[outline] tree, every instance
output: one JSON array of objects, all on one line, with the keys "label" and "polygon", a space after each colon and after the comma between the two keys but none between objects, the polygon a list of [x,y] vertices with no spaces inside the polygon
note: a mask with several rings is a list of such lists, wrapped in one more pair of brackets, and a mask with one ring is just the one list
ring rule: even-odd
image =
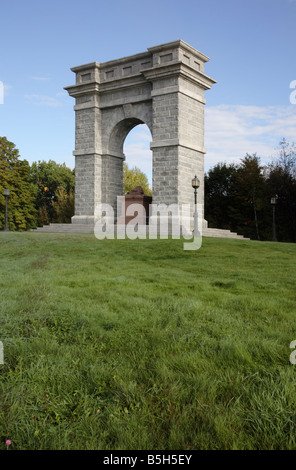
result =
[{"label": "tree", "polygon": [[287,142],[286,139],[282,139],[279,145],[277,159],[266,167],[266,174],[268,190],[268,197],[276,196],[277,200],[276,209],[276,215],[277,237],[279,241],[286,241],[296,242],[296,149],[295,144]]},{"label": "tree", "polygon": [[262,218],[264,214],[263,208],[266,207],[265,186],[265,181],[263,172],[263,168],[260,164],[260,158],[255,154],[251,155],[247,154],[242,160],[237,172],[237,175],[232,195],[233,203],[231,209],[232,217],[235,222],[235,230],[251,238],[255,238],[260,240],[260,229],[263,229]]},{"label": "tree", "polygon": [[292,179],[296,180],[296,146],[294,142],[290,143],[284,138],[280,141],[278,151],[278,158],[275,165],[279,166],[283,170],[284,174],[289,175]]},{"label": "tree", "polygon": [[211,227],[222,228],[227,228],[250,238],[260,240],[271,240],[272,232],[272,211],[270,201],[272,196],[276,196],[277,201],[276,208],[276,229],[278,241],[296,242],[296,146],[283,139],[280,143],[278,151],[278,158],[273,162],[263,167],[256,154],[247,154],[238,165],[230,165],[219,163],[205,175],[205,216]]},{"label": "tree", "polygon": [[233,195],[233,187],[237,174],[238,169],[237,165],[232,164],[228,165],[225,163],[219,163],[211,169],[208,172],[205,176],[205,217],[208,222],[210,227],[213,227],[225,229],[230,229],[231,227],[230,209]]},{"label": "tree", "polygon": [[71,218],[74,214],[74,192],[71,188],[69,195],[63,186],[59,186],[55,194],[55,199],[52,203],[55,214],[54,218],[54,222],[59,223],[71,223]]},{"label": "tree", "polygon": [[[74,170],[69,169],[65,164],[59,164],[54,161],[50,160],[48,162],[42,161],[34,162],[31,167],[31,174],[32,182],[37,186],[37,193],[35,203],[38,214],[38,225],[42,225],[54,222],[58,219],[62,222],[69,221],[70,213],[67,214],[63,220],[61,216],[62,212],[57,202],[59,197],[63,199],[63,205],[65,208],[65,202],[66,194],[68,198],[73,198],[73,194],[75,182],[75,177]],[[56,210],[59,207],[59,215],[57,215]],[[69,201],[69,205],[67,211],[71,204]],[[72,215],[74,214],[74,209]]]},{"label": "tree", "polygon": [[16,148],[14,143],[8,141],[6,137],[0,137],[0,229],[3,229],[5,216],[5,199],[2,193],[6,187],[10,190],[8,218],[10,230],[27,230],[36,227],[36,210],[34,205],[34,201],[36,196],[36,189],[34,185],[31,181],[29,164],[26,160],[20,161],[19,151]]},{"label": "tree", "polygon": [[266,185],[262,166],[260,164],[260,160],[256,154],[252,155],[247,154],[241,161],[240,164],[225,164],[219,163],[205,175],[205,217],[209,222],[209,226],[219,228],[228,229],[248,237],[258,239],[264,239],[267,235],[266,227],[269,225],[266,222],[268,211],[265,210],[266,204]]},{"label": "tree", "polygon": [[130,169],[129,169],[127,164],[124,161],[123,166],[123,189],[125,194],[131,192],[134,188],[138,186],[142,186],[143,190],[146,195],[152,195],[152,192],[150,188],[147,176],[136,166]]}]

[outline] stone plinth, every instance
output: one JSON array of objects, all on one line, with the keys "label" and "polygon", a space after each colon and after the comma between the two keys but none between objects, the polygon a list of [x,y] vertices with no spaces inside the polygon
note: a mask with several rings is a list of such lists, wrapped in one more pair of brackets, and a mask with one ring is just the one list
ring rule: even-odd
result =
[{"label": "stone plinth", "polygon": [[[140,225],[149,225],[149,206],[152,202],[152,197],[144,194],[144,192],[141,186],[137,186],[139,187],[134,188],[130,193],[124,196],[124,202],[121,209],[121,215],[118,217],[117,224],[121,224],[125,225],[129,222],[136,217],[137,223]],[[131,205],[136,205],[138,206],[132,208]]]}]

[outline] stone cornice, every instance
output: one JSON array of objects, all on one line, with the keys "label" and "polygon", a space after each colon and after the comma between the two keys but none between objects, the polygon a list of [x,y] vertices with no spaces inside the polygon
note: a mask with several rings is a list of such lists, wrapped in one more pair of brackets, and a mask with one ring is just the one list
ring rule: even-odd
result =
[{"label": "stone cornice", "polygon": [[180,61],[176,61],[169,64],[170,65],[158,65],[142,72],[146,79],[151,82],[171,76],[180,76],[192,82],[201,86],[205,89],[210,89],[216,82],[215,80],[203,73],[196,70]]},{"label": "stone cornice", "polygon": [[175,48],[181,48],[185,50],[204,62],[206,62],[210,60],[207,56],[191,46],[189,44],[182,40],[177,40],[172,42],[166,43],[152,47],[148,48],[147,50],[152,53],[160,52]]},{"label": "stone cornice", "polygon": [[92,62],[83,65],[72,67],[71,70],[72,71],[75,73],[82,71],[88,70],[91,69],[100,69],[101,64],[97,62]]},{"label": "stone cornice", "polygon": [[84,84],[79,84],[71,86],[65,87],[63,88],[67,91],[68,91],[69,95],[76,98],[76,97],[83,96],[90,94],[97,93],[99,92],[99,83],[95,81]]},{"label": "stone cornice", "polygon": [[[71,86],[65,88],[68,92],[70,96],[75,97],[83,96],[96,93],[101,94],[123,89],[139,87],[171,76],[179,76],[204,89],[210,89],[216,81],[202,72],[197,71],[180,61],[175,61],[167,65],[158,65],[145,70],[133,75],[126,77],[119,77],[112,80],[101,83],[95,80],[85,83],[81,83]],[[161,88],[158,93],[161,94]]]},{"label": "stone cornice", "polygon": [[171,139],[155,141],[152,141],[150,145],[150,149],[153,150],[154,148],[169,147],[174,147],[178,146],[190,149],[198,152],[204,154],[207,152],[205,148],[190,142],[177,138],[175,139]]},{"label": "stone cornice", "polygon": [[150,82],[175,75],[181,75],[193,83],[197,84],[206,90],[210,88],[216,81],[204,73],[204,63],[210,59],[182,40],[179,40],[152,47],[145,52],[102,63],[94,62],[71,68],[72,71],[76,73],[76,85],[70,86],[65,88],[71,96],[76,97],[87,94],[96,93],[102,93],[114,90],[142,85],[146,82]]}]

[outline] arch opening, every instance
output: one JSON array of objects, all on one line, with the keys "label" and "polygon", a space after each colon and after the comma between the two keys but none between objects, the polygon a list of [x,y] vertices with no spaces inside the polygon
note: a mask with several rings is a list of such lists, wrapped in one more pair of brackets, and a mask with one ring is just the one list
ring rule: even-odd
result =
[{"label": "arch opening", "polygon": [[109,144],[109,153],[115,155],[119,156],[124,157],[123,148],[124,142],[127,136],[132,129],[140,124],[145,124],[140,119],[136,118],[126,118],[116,124],[112,131],[110,135]]},{"label": "arch opening", "polygon": [[152,152],[150,148],[150,144],[152,140],[152,136],[149,127],[144,123],[140,123],[129,131],[124,141],[123,147],[123,151],[125,156],[125,162],[129,169],[137,168],[147,177],[149,189],[152,193]]}]

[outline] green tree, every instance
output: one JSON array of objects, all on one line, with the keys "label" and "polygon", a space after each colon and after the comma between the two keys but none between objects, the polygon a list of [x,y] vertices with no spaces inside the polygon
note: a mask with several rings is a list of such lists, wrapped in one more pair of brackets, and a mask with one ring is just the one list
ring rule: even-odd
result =
[{"label": "green tree", "polygon": [[71,218],[74,214],[74,192],[72,188],[68,194],[66,190],[63,186],[59,186],[55,194],[55,199],[52,203],[55,214],[54,218],[54,222],[59,223],[71,223]]},{"label": "green tree", "polygon": [[130,169],[129,169],[127,164],[124,161],[123,166],[123,189],[125,194],[131,192],[134,188],[138,186],[142,186],[143,190],[146,195],[152,195],[152,192],[150,188],[147,176],[136,166]]},{"label": "green tree", "polygon": [[269,230],[269,211],[266,193],[266,183],[263,168],[256,154],[252,155],[247,154],[238,165],[219,163],[205,175],[205,217],[211,227],[227,229],[251,238],[260,240],[268,238]]},{"label": "green tree", "polygon": [[[264,217],[266,205],[266,201],[265,180],[263,172],[263,168],[260,163],[260,158],[255,154],[247,154],[242,160],[237,172],[237,177],[232,189],[232,203],[230,209],[230,214],[233,221],[233,225],[235,230],[251,238],[261,240],[264,232]],[[262,229],[262,236],[260,233]]]},{"label": "green tree", "polygon": [[9,226],[10,230],[15,230],[24,231],[36,227],[36,210],[34,205],[34,201],[36,196],[36,189],[34,185],[31,181],[29,163],[25,160],[20,160],[19,152],[16,148],[14,143],[8,141],[6,137],[0,137],[0,229],[4,229],[5,217],[5,199],[2,193],[6,187],[10,190],[8,218],[9,218]]},{"label": "green tree", "polygon": [[209,227],[226,228],[254,239],[263,240],[271,240],[272,232],[272,211],[270,200],[272,196],[276,196],[277,201],[276,208],[276,229],[278,241],[296,242],[296,145],[283,139],[279,144],[277,160],[263,167],[258,156],[247,154],[238,165],[230,165],[219,163],[205,175],[205,218],[209,221]]},{"label": "green tree", "polygon": [[[69,215],[65,216],[66,218],[62,220],[61,215],[62,213],[58,203],[58,197],[63,199],[63,205],[65,208],[65,197],[73,198],[73,194],[75,182],[75,171],[70,169],[64,164],[55,163],[57,162],[50,160],[48,162],[42,161],[34,162],[31,166],[31,174],[32,182],[37,186],[37,191],[35,203],[38,214],[38,225],[42,225],[54,222],[58,219],[64,222],[69,221]],[[59,214],[57,215],[56,211],[59,206]]]},{"label": "green tree", "polygon": [[209,224],[209,227],[227,229],[231,228],[230,208],[231,206],[233,194],[233,188],[237,176],[238,166],[233,164],[218,163],[205,174],[205,217]]}]

